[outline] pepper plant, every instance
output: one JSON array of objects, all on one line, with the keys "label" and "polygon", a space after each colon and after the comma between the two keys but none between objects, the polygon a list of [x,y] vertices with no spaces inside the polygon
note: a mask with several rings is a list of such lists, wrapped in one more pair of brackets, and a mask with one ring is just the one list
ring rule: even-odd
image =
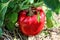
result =
[{"label": "pepper plant", "polygon": [[[43,28],[46,28],[44,27],[44,23],[47,26],[47,29],[50,29],[54,27],[54,25],[56,25],[57,22],[54,21],[53,19],[53,15],[55,11],[56,15],[59,15],[60,14],[60,0],[0,0],[0,36],[3,35],[3,32],[2,32],[3,30],[2,29],[3,27],[6,27],[8,31],[9,30],[9,31],[14,31],[16,27],[16,25],[15,24],[17,23],[17,24],[20,24],[18,25],[19,30],[21,30],[23,33],[27,35],[34,35],[40,32],[40,29],[42,31],[42,29],[44,30]],[[35,25],[34,23],[36,23]],[[41,26],[43,27],[41,28]],[[36,30],[38,30],[37,32]],[[29,33],[29,31],[31,32]],[[36,29],[35,26],[36,26]],[[26,17],[24,18],[24,17]],[[43,20],[41,21],[41,20]],[[45,23],[45,22],[47,22]],[[26,27],[28,27],[26,28]],[[39,27],[37,28],[37,27]],[[31,28],[29,29],[29,28]],[[34,29],[32,30],[32,29]],[[43,13],[44,13],[44,14]],[[27,14],[27,15],[26,15]],[[43,15],[42,14],[43,14]],[[34,16],[33,15],[34,15]],[[22,21],[21,21],[22,20]],[[24,27],[25,27],[25,28]],[[29,27],[29,28],[28,28]],[[35,28],[35,29],[34,28]],[[39,28],[39,29],[38,28]],[[34,32],[33,32],[34,31]],[[28,33],[28,34],[27,34]]]}]

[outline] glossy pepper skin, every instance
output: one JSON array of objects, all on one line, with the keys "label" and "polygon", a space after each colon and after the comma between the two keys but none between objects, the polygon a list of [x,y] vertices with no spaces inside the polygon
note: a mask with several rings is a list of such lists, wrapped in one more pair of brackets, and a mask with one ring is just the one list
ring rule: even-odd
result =
[{"label": "glossy pepper skin", "polygon": [[27,14],[26,10],[20,11],[19,13],[18,20],[19,28],[24,34],[28,36],[32,36],[37,34],[42,31],[44,26],[45,20],[45,14],[42,9],[43,8],[39,7],[35,9],[37,13],[38,11],[40,14],[40,22],[38,22],[37,18],[37,14],[36,12],[33,16],[29,16],[25,15]]}]

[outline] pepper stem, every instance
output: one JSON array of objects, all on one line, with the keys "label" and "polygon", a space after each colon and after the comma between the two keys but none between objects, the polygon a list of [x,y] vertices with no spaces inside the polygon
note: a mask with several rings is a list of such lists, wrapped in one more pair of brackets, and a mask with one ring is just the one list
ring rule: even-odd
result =
[{"label": "pepper stem", "polygon": [[30,6],[29,11],[29,16],[32,16],[34,14]]}]

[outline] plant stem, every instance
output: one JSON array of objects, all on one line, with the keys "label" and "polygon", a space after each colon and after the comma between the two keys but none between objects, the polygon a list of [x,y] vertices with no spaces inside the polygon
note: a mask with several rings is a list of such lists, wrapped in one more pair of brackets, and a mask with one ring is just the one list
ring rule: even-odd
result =
[{"label": "plant stem", "polygon": [[31,6],[29,9],[29,16],[31,16],[35,13],[32,12]]}]

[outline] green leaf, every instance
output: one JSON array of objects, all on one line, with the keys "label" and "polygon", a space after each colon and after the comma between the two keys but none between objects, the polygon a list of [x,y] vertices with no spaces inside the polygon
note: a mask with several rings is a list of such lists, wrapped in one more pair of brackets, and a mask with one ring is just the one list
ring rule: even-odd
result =
[{"label": "green leaf", "polygon": [[[59,0],[44,0],[44,3],[50,8],[54,11],[58,13],[60,8],[60,3]],[[57,8],[57,11],[54,10],[56,10]],[[59,8],[58,8],[58,7],[59,7]]]},{"label": "green leaf", "polygon": [[53,23],[51,19],[47,19],[46,22],[47,20],[46,26],[47,24],[47,28],[52,28],[53,27]]},{"label": "green leaf", "polygon": [[3,32],[1,28],[0,29],[0,38],[3,34]]},{"label": "green leaf", "polygon": [[41,6],[43,3],[43,1],[39,2],[32,4],[36,7]]},{"label": "green leaf", "polygon": [[52,11],[50,10],[48,10],[46,14],[46,18],[49,19],[51,19],[52,15]]},{"label": "green leaf", "polygon": [[28,0],[31,4],[34,3],[34,0]]},{"label": "green leaf", "polygon": [[10,0],[0,0],[1,2],[5,3],[6,2]]},{"label": "green leaf", "polygon": [[60,4],[55,10],[56,14],[60,14]]},{"label": "green leaf", "polygon": [[4,17],[7,10],[7,9],[9,2],[5,3],[1,3],[0,6],[0,27],[3,25]]},{"label": "green leaf", "polygon": [[15,13],[9,13],[6,15],[10,22],[11,21],[13,23],[15,23],[17,20],[18,14],[14,12]]},{"label": "green leaf", "polygon": [[46,21],[47,23],[46,24],[48,28],[52,28],[53,27],[52,16],[52,11],[50,10],[48,10],[46,14]]},{"label": "green leaf", "polygon": [[28,9],[30,5],[22,5],[24,6],[20,6],[20,8],[21,10]]},{"label": "green leaf", "polygon": [[14,8],[12,7],[16,7],[15,6],[14,2],[10,2],[9,5],[9,7]]},{"label": "green leaf", "polygon": [[13,31],[15,28],[15,23],[9,22],[7,24],[6,22],[6,27],[9,31]]},{"label": "green leaf", "polygon": [[[10,13],[6,14],[5,21],[6,26],[8,30],[13,31],[15,27],[15,24],[17,20],[18,16],[18,14],[14,12],[15,13]],[[7,22],[6,23],[6,21],[7,21]]]},{"label": "green leaf", "polygon": [[40,21],[40,12],[37,13],[37,19],[39,23]]}]

